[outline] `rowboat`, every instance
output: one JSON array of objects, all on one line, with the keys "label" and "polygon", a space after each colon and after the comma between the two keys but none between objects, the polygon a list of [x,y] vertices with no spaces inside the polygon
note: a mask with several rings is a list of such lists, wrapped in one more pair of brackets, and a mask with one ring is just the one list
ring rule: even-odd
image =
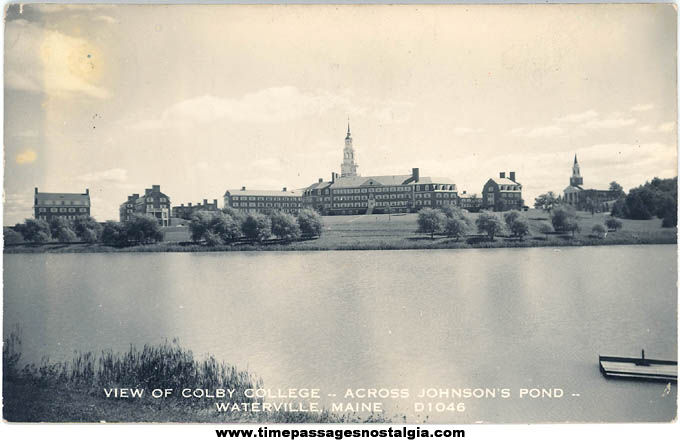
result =
[{"label": "rowboat", "polygon": [[667,381],[677,381],[677,361],[650,359],[645,357],[644,350],[642,350],[642,354],[640,358],[605,356],[599,355],[599,362],[600,370],[605,377],[610,378],[623,378],[644,380]]}]

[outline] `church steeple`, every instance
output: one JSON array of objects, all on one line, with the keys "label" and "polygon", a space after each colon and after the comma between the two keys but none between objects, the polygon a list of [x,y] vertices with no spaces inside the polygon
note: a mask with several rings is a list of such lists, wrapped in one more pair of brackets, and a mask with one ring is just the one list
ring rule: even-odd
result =
[{"label": "church steeple", "polygon": [[347,134],[345,140],[345,144],[343,152],[343,161],[341,165],[341,177],[348,177],[357,176],[357,170],[358,166],[355,162],[353,143],[350,130],[349,117],[348,122]]},{"label": "church steeple", "polygon": [[573,186],[579,186],[583,185],[583,178],[580,173],[580,167],[578,163],[576,154],[575,153],[574,159],[574,163],[572,169],[572,175],[570,179],[570,185]]}]

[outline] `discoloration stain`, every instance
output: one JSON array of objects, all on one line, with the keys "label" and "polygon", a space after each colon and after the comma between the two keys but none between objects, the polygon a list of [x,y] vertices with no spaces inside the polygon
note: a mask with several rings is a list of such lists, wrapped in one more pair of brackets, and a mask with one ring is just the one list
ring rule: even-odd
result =
[{"label": "discoloration stain", "polygon": [[22,153],[17,154],[15,160],[17,164],[28,164],[34,162],[37,158],[37,154],[34,150],[30,149],[27,149],[21,152]]}]

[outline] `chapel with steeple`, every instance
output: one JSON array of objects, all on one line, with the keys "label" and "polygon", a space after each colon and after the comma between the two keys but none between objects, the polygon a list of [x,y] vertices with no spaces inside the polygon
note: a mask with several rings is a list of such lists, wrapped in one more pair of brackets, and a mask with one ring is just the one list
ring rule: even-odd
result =
[{"label": "chapel with steeple", "polygon": [[348,123],[347,134],[345,140],[345,144],[343,152],[343,161],[341,165],[341,177],[353,177],[358,176],[357,169],[358,165],[355,161],[355,154],[353,146],[353,142],[351,134],[349,121],[348,119]]},{"label": "chapel with steeple", "polygon": [[565,203],[575,207],[576,209],[594,212],[603,212],[611,209],[611,204],[617,199],[617,193],[611,190],[587,189],[583,188],[583,178],[581,174],[580,165],[575,154],[572,169],[572,174],[569,181],[569,186],[564,190],[563,199]]}]

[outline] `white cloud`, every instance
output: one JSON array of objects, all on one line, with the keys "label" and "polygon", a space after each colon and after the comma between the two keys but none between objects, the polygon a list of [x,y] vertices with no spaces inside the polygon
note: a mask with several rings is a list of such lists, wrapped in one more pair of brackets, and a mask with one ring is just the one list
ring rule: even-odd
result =
[{"label": "white cloud", "polygon": [[584,127],[597,129],[602,128],[619,128],[635,124],[636,119],[630,118],[609,118],[611,119],[596,120],[590,121],[584,124]]},{"label": "white cloud", "polygon": [[6,87],[33,93],[42,93],[61,97],[76,94],[102,99],[110,97],[110,93],[98,84],[102,68],[100,64],[103,58],[98,48],[86,39],[72,37],[56,31],[43,28],[36,24],[22,19],[9,21],[6,25],[5,82]]},{"label": "white cloud", "polygon": [[599,114],[594,110],[591,109],[580,113],[569,114],[561,117],[554,118],[555,121],[561,123],[565,122],[568,123],[578,123],[583,122],[597,118]]},{"label": "white cloud", "polygon": [[252,162],[252,167],[263,171],[276,172],[281,171],[284,167],[283,162],[279,158],[274,157],[270,158],[258,159]]},{"label": "white cloud", "polygon": [[516,128],[510,131],[510,135],[532,138],[547,137],[554,136],[558,136],[564,133],[564,129],[558,126],[554,125],[546,126],[531,128]]},{"label": "white cloud", "polygon": [[122,183],[128,180],[127,172],[125,169],[117,168],[112,168],[114,169],[105,170],[89,173],[76,177],[75,180],[78,181],[92,183]]},{"label": "white cloud", "polygon": [[629,109],[633,112],[643,112],[651,110],[654,108],[654,104],[640,104],[634,106]]},{"label": "white cloud", "polygon": [[666,122],[660,124],[656,126],[650,125],[645,125],[638,128],[638,131],[644,133],[666,133],[673,132],[675,128],[675,122]]},{"label": "white cloud", "polygon": [[[18,220],[22,219],[32,217],[33,199],[33,191],[26,191],[28,192],[4,194],[3,210],[4,212],[4,220],[9,218]],[[7,226],[7,222],[3,221]]]},{"label": "white cloud", "polygon": [[293,86],[269,87],[268,88],[246,94],[239,98],[223,98],[210,95],[205,95],[181,101],[169,107],[157,118],[144,120],[131,124],[131,128],[139,130],[157,129],[177,126],[186,128],[222,120],[245,123],[279,123],[309,117],[316,117],[332,109],[337,109],[347,114],[372,118],[378,123],[398,123],[408,121],[408,111],[412,107],[410,103],[397,101],[382,101],[363,99],[354,100],[349,94],[336,94],[325,91],[304,92]]}]

